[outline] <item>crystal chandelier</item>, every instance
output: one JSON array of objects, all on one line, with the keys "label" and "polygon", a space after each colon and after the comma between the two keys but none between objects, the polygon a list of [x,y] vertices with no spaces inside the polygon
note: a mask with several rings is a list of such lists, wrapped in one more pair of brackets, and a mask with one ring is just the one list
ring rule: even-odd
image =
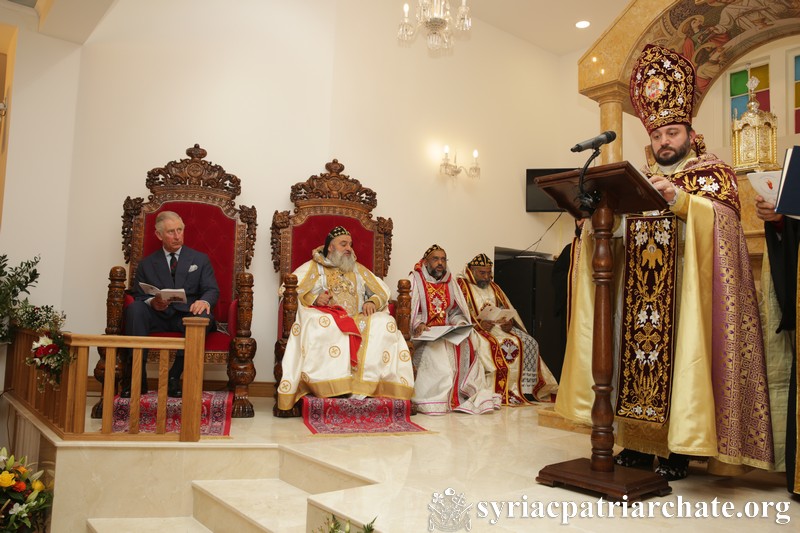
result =
[{"label": "crystal chandelier", "polygon": [[[427,46],[431,51],[449,50],[452,45],[452,34],[451,29],[453,22],[451,15],[450,4],[449,0],[418,0],[416,15],[416,24],[409,23],[409,6],[406,2],[403,7],[404,17],[398,28],[398,39],[402,42],[410,42],[415,37],[416,31],[423,26],[427,34]],[[457,12],[455,24],[456,30],[465,32],[470,30],[471,26],[470,8],[466,5],[466,0],[462,0]]]}]

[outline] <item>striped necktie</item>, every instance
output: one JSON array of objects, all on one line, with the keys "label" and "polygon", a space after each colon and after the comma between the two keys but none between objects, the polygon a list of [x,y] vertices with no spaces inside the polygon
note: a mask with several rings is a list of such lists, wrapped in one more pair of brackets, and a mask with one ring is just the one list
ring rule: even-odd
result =
[{"label": "striped necktie", "polygon": [[170,253],[170,263],[169,261],[170,272],[173,279],[175,278],[175,274],[178,260],[176,254],[174,253]]}]

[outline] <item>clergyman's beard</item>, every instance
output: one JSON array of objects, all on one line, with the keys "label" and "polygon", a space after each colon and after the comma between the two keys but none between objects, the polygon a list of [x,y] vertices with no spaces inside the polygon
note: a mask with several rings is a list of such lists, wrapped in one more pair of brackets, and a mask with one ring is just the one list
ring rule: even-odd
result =
[{"label": "clergyman's beard", "polygon": [[428,273],[433,279],[437,280],[437,281],[442,279],[446,271],[444,269],[439,272],[435,271],[437,270],[433,270],[428,266],[426,265],[425,267]]},{"label": "clergyman's beard", "polygon": [[484,289],[488,287],[490,285],[490,281],[488,280],[480,280],[482,281],[477,281],[476,283],[479,288]]},{"label": "clergyman's beard", "polygon": [[348,272],[353,271],[356,263],[355,257],[351,254],[350,255],[346,255],[341,252],[337,250],[334,250],[329,253],[328,260],[336,267],[343,271]]},{"label": "clergyman's beard", "polygon": [[663,157],[656,153],[655,158],[659,165],[667,167],[675,164],[681,161],[689,151],[691,145],[691,141],[687,135],[687,140],[682,146],[674,148],[672,155]]}]

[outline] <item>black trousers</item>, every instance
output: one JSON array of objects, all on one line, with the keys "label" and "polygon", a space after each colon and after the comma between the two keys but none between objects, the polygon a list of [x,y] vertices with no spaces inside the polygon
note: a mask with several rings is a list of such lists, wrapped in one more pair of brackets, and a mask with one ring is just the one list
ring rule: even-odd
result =
[{"label": "black trousers", "polygon": [[[163,332],[177,332],[185,335],[185,327],[183,323],[183,318],[191,316],[191,313],[179,312],[172,308],[168,308],[162,312],[157,311],[142,300],[136,300],[127,307],[125,313],[125,335],[140,336],[147,336],[152,333]],[[184,363],[184,353],[182,349],[176,352],[176,358],[169,372],[169,379],[179,379],[183,373]],[[207,332],[214,331],[216,324],[214,317],[207,313],[203,313],[195,316],[210,319]],[[142,384],[146,384],[146,366],[143,360],[142,369]],[[129,350],[127,358],[131,362],[131,354]]]}]

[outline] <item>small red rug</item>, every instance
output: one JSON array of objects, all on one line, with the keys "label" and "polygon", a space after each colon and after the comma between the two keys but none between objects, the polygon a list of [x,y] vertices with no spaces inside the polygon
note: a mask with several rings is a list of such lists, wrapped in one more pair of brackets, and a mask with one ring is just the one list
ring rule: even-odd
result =
[{"label": "small red rug", "polygon": [[407,400],[396,400],[388,398],[319,398],[307,395],[303,399],[303,417],[305,424],[312,433],[331,435],[366,434],[391,434],[425,432],[426,429],[410,421],[411,402]]},{"label": "small red rug", "polygon": [[[200,435],[205,436],[229,436],[233,403],[233,391],[203,391],[202,400]],[[157,419],[157,395],[156,391],[150,391],[141,397],[139,431],[143,433],[154,433]],[[113,432],[127,432],[129,428],[129,415],[130,399],[117,396],[114,401],[113,420]],[[166,432],[180,432],[181,426],[181,398],[167,398]]]}]

